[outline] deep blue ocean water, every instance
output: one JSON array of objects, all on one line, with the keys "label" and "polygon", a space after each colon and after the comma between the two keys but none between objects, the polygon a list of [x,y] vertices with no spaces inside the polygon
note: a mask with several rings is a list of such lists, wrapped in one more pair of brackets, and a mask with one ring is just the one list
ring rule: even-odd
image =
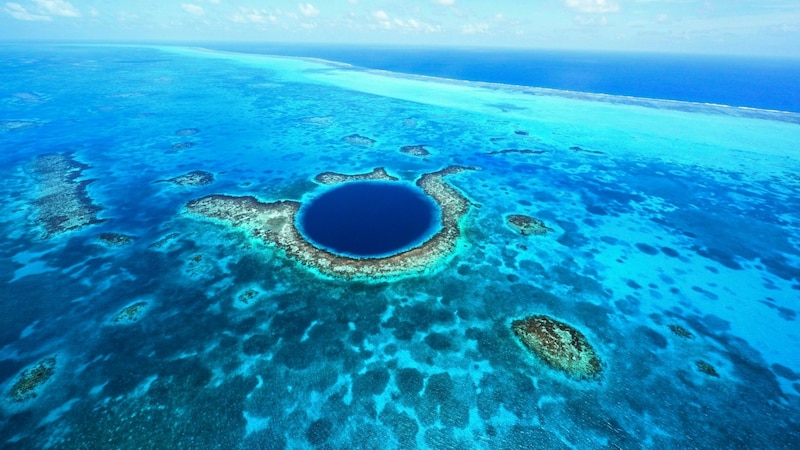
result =
[{"label": "deep blue ocean water", "polygon": [[[0,448],[481,448],[593,449],[597,448],[800,449],[800,241],[800,120],[796,114],[559,92],[382,73],[318,61],[176,47],[0,45],[0,394]],[[467,201],[449,246],[426,269],[378,279],[328,275],[263,237],[291,223],[252,206],[292,201],[307,206],[335,188],[316,181],[321,173],[368,174],[380,167],[406,187],[453,165],[474,168],[449,174],[432,185]],[[600,358],[602,372],[593,379],[572,378],[526,348],[512,331],[513,321],[542,314],[578,330]],[[481,70],[461,54],[401,59],[398,63],[417,66],[445,65],[442,75]],[[226,211],[227,221],[191,211],[188,205],[208,197],[249,199]],[[524,234],[509,221],[513,214],[541,220],[545,234]],[[614,86],[669,83],[669,77],[629,78],[617,72]],[[771,83],[769,92],[792,92],[794,79]],[[614,66],[603,62],[596,76],[608,78]],[[743,99],[751,92],[734,88],[729,93]],[[491,82],[508,66],[494,65]],[[345,48],[341,60],[361,54]],[[410,155],[409,146],[427,150]]]},{"label": "deep blue ocean water", "polygon": [[422,241],[440,221],[436,206],[414,187],[378,182],[359,182],[342,185],[325,192],[305,205],[300,214],[301,231],[314,242],[342,254],[364,257],[372,257],[396,253]]},{"label": "deep blue ocean water", "polygon": [[235,52],[311,57],[347,63],[362,67],[446,78],[626,96],[675,100],[796,112],[800,112],[800,59],[781,59],[757,57],[562,51],[492,49],[415,48],[281,44],[244,44],[198,43],[204,47]]}]

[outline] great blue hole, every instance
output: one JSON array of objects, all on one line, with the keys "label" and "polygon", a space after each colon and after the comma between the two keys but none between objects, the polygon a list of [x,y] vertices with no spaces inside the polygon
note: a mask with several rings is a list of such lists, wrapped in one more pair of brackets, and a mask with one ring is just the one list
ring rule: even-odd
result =
[{"label": "great blue hole", "polygon": [[364,258],[372,258],[389,256],[417,246],[431,237],[440,227],[441,210],[437,204],[418,187],[399,182],[360,181],[341,184],[304,203],[299,212],[298,227],[303,235],[315,245],[343,255]]}]

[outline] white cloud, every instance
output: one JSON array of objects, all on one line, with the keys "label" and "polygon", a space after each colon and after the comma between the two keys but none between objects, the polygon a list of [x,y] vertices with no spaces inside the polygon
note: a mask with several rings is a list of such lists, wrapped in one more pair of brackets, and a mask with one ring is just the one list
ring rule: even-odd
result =
[{"label": "white cloud", "polygon": [[619,12],[619,5],[612,0],[564,0],[564,4],[571,9],[581,13],[604,13]]},{"label": "white cloud", "polygon": [[47,14],[68,17],[79,17],[80,15],[79,11],[74,6],[68,2],[63,0],[33,0],[38,6],[40,11]]},{"label": "white cloud", "polygon": [[382,10],[378,10],[373,13],[373,17],[374,17],[380,21],[387,21],[389,20],[389,16],[386,12]]},{"label": "white cloud", "polygon": [[303,4],[301,2],[298,6],[301,13],[305,16],[310,17],[318,15],[321,12],[311,4],[307,3]]},{"label": "white cloud", "polygon": [[17,20],[30,21],[52,21],[51,17],[43,15],[39,15],[31,13],[23,6],[17,3],[7,2],[3,10]]},{"label": "white cloud", "polygon": [[258,23],[262,24],[269,23],[276,23],[278,19],[276,15],[266,10],[253,9],[244,7],[240,7],[238,12],[230,16],[228,19],[236,23]]},{"label": "white cloud", "polygon": [[456,0],[434,0],[434,4],[435,3],[442,5],[449,6],[456,4]]},{"label": "white cloud", "polygon": [[480,23],[478,24],[467,24],[462,26],[461,31],[466,34],[485,34],[489,33],[489,25],[485,23]]},{"label": "white cloud", "polygon": [[596,17],[598,16],[589,16],[577,15],[574,19],[575,23],[582,26],[604,26],[608,24],[607,18],[604,16]]},{"label": "white cloud", "polygon": [[182,5],[181,3],[181,8],[188,13],[194,15],[198,16],[202,16],[206,14],[204,10],[201,6],[193,4],[187,3],[183,3]]}]

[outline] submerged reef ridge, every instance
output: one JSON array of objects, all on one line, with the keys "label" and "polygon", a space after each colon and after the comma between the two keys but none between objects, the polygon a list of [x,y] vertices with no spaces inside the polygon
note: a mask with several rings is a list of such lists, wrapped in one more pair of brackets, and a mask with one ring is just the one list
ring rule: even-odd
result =
[{"label": "submerged reef ridge", "polygon": [[71,154],[57,154],[40,155],[30,164],[30,170],[35,181],[37,191],[35,221],[44,227],[43,239],[48,239],[55,235],[106,221],[97,218],[97,214],[103,208],[92,203],[87,191],[87,186],[95,180],[78,180],[82,174],[89,166],[76,161]]},{"label": "submerged reef ridge", "polygon": [[[209,218],[220,220],[234,227],[247,230],[249,234],[281,249],[291,258],[326,275],[345,278],[376,279],[423,271],[429,268],[432,264],[453,253],[461,233],[459,221],[469,210],[470,202],[465,196],[444,181],[444,176],[477,169],[473,167],[451,166],[441,170],[421,176],[416,184],[441,207],[441,229],[425,242],[416,247],[388,257],[363,259],[339,255],[316,247],[306,240],[297,229],[295,218],[301,204],[294,201],[280,201],[265,203],[251,196],[238,197],[225,195],[212,195],[191,201],[186,205],[188,212]],[[353,181],[345,177],[341,182]]]},{"label": "submerged reef ridge", "polygon": [[519,320],[513,321],[511,327],[513,332],[528,349],[543,360],[550,366],[561,371],[576,379],[598,379],[602,370],[602,362],[584,335],[572,326],[544,315],[535,315]]}]

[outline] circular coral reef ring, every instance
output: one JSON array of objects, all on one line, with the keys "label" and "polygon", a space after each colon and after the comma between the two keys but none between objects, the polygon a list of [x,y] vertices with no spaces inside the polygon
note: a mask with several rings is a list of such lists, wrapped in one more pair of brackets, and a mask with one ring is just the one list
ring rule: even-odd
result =
[{"label": "circular coral reef ring", "polygon": [[[469,210],[471,203],[465,196],[443,179],[447,176],[478,169],[474,167],[450,166],[441,170],[422,175],[415,183],[441,210],[439,229],[425,241],[416,246],[385,257],[362,258],[339,254],[316,246],[303,236],[297,226],[297,216],[302,205],[298,202],[284,200],[266,203],[250,196],[211,195],[190,201],[186,206],[187,212],[219,221],[246,231],[252,236],[277,247],[292,259],[324,276],[352,279],[374,280],[399,277],[423,273],[431,270],[454,253],[461,235],[460,221]],[[318,175],[315,179],[318,183],[327,185],[368,180],[400,181],[380,168],[366,174],[347,175],[329,172]]]},{"label": "circular coral reef ring", "polygon": [[524,346],[551,367],[561,371],[573,378],[581,380],[599,380],[602,370],[602,363],[599,357],[584,335],[573,327],[565,323],[544,315],[535,315],[511,322],[511,328],[513,332]]}]

